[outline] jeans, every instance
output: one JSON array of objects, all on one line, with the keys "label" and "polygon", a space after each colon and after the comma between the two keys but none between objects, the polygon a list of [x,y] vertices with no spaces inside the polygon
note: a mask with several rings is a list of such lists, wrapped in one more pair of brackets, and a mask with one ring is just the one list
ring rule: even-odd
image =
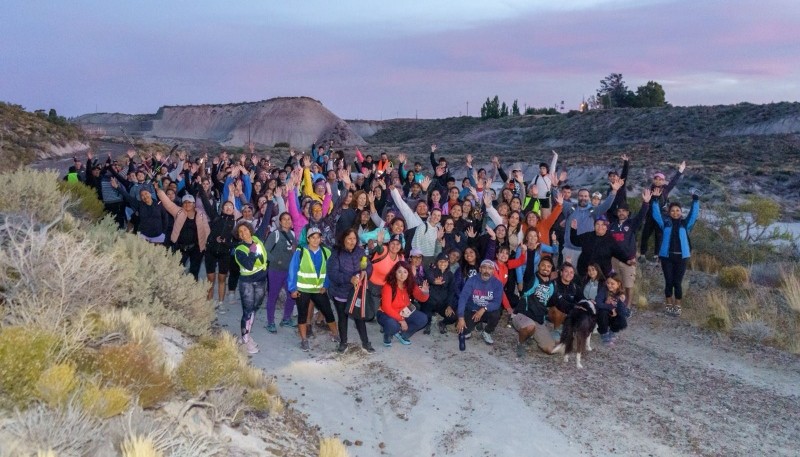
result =
[{"label": "jeans", "polygon": [[287,283],[288,272],[284,271],[268,270],[268,294],[266,307],[268,323],[275,323],[275,311],[279,294],[282,289],[286,290],[286,299],[284,304],[283,319],[286,320],[291,319],[293,309],[295,305],[295,301],[288,292]]},{"label": "jeans", "polygon": [[449,304],[445,302],[438,303],[430,299],[425,302],[421,303],[419,307],[424,313],[426,315],[427,321],[426,325],[431,325],[433,314],[435,313],[443,317],[443,325],[449,325],[457,322],[457,317],[455,313],[456,307],[452,307],[454,312],[450,317],[445,316],[445,312]]},{"label": "jeans", "polygon": [[[416,309],[409,317],[405,319],[408,329],[400,334],[404,339],[408,339],[415,333],[426,326],[428,317],[424,313]],[[380,310],[377,314],[377,318],[378,322],[384,330],[384,339],[385,341],[401,331],[400,322],[381,311]]]},{"label": "jeans", "polygon": [[243,313],[241,320],[241,331],[243,337],[249,334],[254,320],[255,313],[264,299],[266,291],[266,282],[262,281],[252,282],[241,281],[239,285],[239,290]]}]

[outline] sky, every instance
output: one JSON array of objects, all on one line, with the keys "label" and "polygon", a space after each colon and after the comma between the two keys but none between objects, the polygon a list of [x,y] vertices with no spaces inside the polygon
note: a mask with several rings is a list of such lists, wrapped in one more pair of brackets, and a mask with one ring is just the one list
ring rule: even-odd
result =
[{"label": "sky", "polygon": [[94,112],[153,113],[162,105],[172,105],[256,101],[282,96],[310,96],[345,119],[432,118],[477,114],[486,98],[497,95],[510,105],[516,98],[521,108],[561,105],[571,110],[596,92],[603,77],[620,72],[631,90],[652,80],[664,86],[667,101],[675,105],[704,105],[796,101],[800,90],[800,0],[584,0],[336,1],[235,1],[185,0],[159,1],[72,0],[68,2],[4,0],[0,4],[0,100],[20,104],[29,110],[54,108],[62,115],[73,116]]}]

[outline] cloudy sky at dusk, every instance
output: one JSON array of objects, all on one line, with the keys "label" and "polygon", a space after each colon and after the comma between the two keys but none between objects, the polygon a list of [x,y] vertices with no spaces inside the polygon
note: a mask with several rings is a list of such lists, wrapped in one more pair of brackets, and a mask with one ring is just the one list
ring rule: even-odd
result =
[{"label": "cloudy sky at dusk", "polygon": [[612,72],[621,72],[632,90],[652,79],[664,85],[668,101],[676,105],[758,103],[799,99],[800,85],[800,1],[794,0],[627,0],[499,0],[370,2],[349,0],[329,1],[150,1],[128,2],[79,0],[64,2],[4,0],[0,6],[0,100],[21,104],[29,110],[52,107],[69,116],[92,112],[153,113],[162,105],[256,101],[274,97],[306,95],[315,98],[343,118],[442,117],[465,114],[467,101],[474,116],[487,96],[499,95],[502,100],[541,107],[564,101],[569,109],[596,92],[600,79]]}]

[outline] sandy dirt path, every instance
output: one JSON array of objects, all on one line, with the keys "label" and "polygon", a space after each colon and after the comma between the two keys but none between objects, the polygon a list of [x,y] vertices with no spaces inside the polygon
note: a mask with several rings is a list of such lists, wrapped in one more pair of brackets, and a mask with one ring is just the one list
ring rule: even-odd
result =
[{"label": "sandy dirt path", "polygon": [[[414,335],[411,346],[401,346],[396,340],[391,348],[384,348],[377,324],[368,324],[370,337],[378,352],[370,356],[361,351],[353,325],[350,330],[351,347],[344,355],[337,354],[325,330],[319,328],[310,353],[300,351],[295,332],[282,328],[273,336],[264,330],[265,313],[261,310],[254,334],[262,352],[253,357],[254,364],[277,376],[282,394],[326,436],[336,434],[354,444],[349,448],[352,456],[391,455],[395,456],[618,455],[775,455],[796,456],[800,439],[800,357],[711,334],[653,312],[638,312],[615,348],[601,347],[596,335],[593,341],[596,350],[584,358],[584,370],[576,370],[573,359],[566,365],[561,356],[545,356],[532,346],[524,359],[515,356],[515,333],[501,325],[495,335],[495,346],[485,345],[476,333],[465,352],[458,352],[456,334]],[[240,313],[237,304],[220,317],[220,324],[234,332],[238,331]]]}]

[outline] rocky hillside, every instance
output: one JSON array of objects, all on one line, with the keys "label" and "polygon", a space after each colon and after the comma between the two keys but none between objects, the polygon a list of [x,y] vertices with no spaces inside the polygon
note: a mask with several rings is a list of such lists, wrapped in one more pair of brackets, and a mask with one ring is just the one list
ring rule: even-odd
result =
[{"label": "rocky hillside", "polygon": [[149,138],[161,138],[199,140],[212,140],[226,146],[243,146],[250,140],[260,145],[272,146],[278,143],[289,143],[292,147],[306,148],[315,140],[332,140],[346,146],[363,145],[365,141],[349,127],[347,123],[323,106],[319,101],[306,97],[283,97],[259,102],[217,105],[163,106],[153,115],[89,114],[78,117],[75,121],[88,131],[99,135],[120,136],[122,127],[131,135]]},{"label": "rocky hillside", "polygon": [[85,133],[71,124],[66,123],[62,125],[49,121],[46,115],[27,112],[21,106],[0,102],[0,171],[13,169],[19,166],[41,159],[70,155],[88,148]]}]

